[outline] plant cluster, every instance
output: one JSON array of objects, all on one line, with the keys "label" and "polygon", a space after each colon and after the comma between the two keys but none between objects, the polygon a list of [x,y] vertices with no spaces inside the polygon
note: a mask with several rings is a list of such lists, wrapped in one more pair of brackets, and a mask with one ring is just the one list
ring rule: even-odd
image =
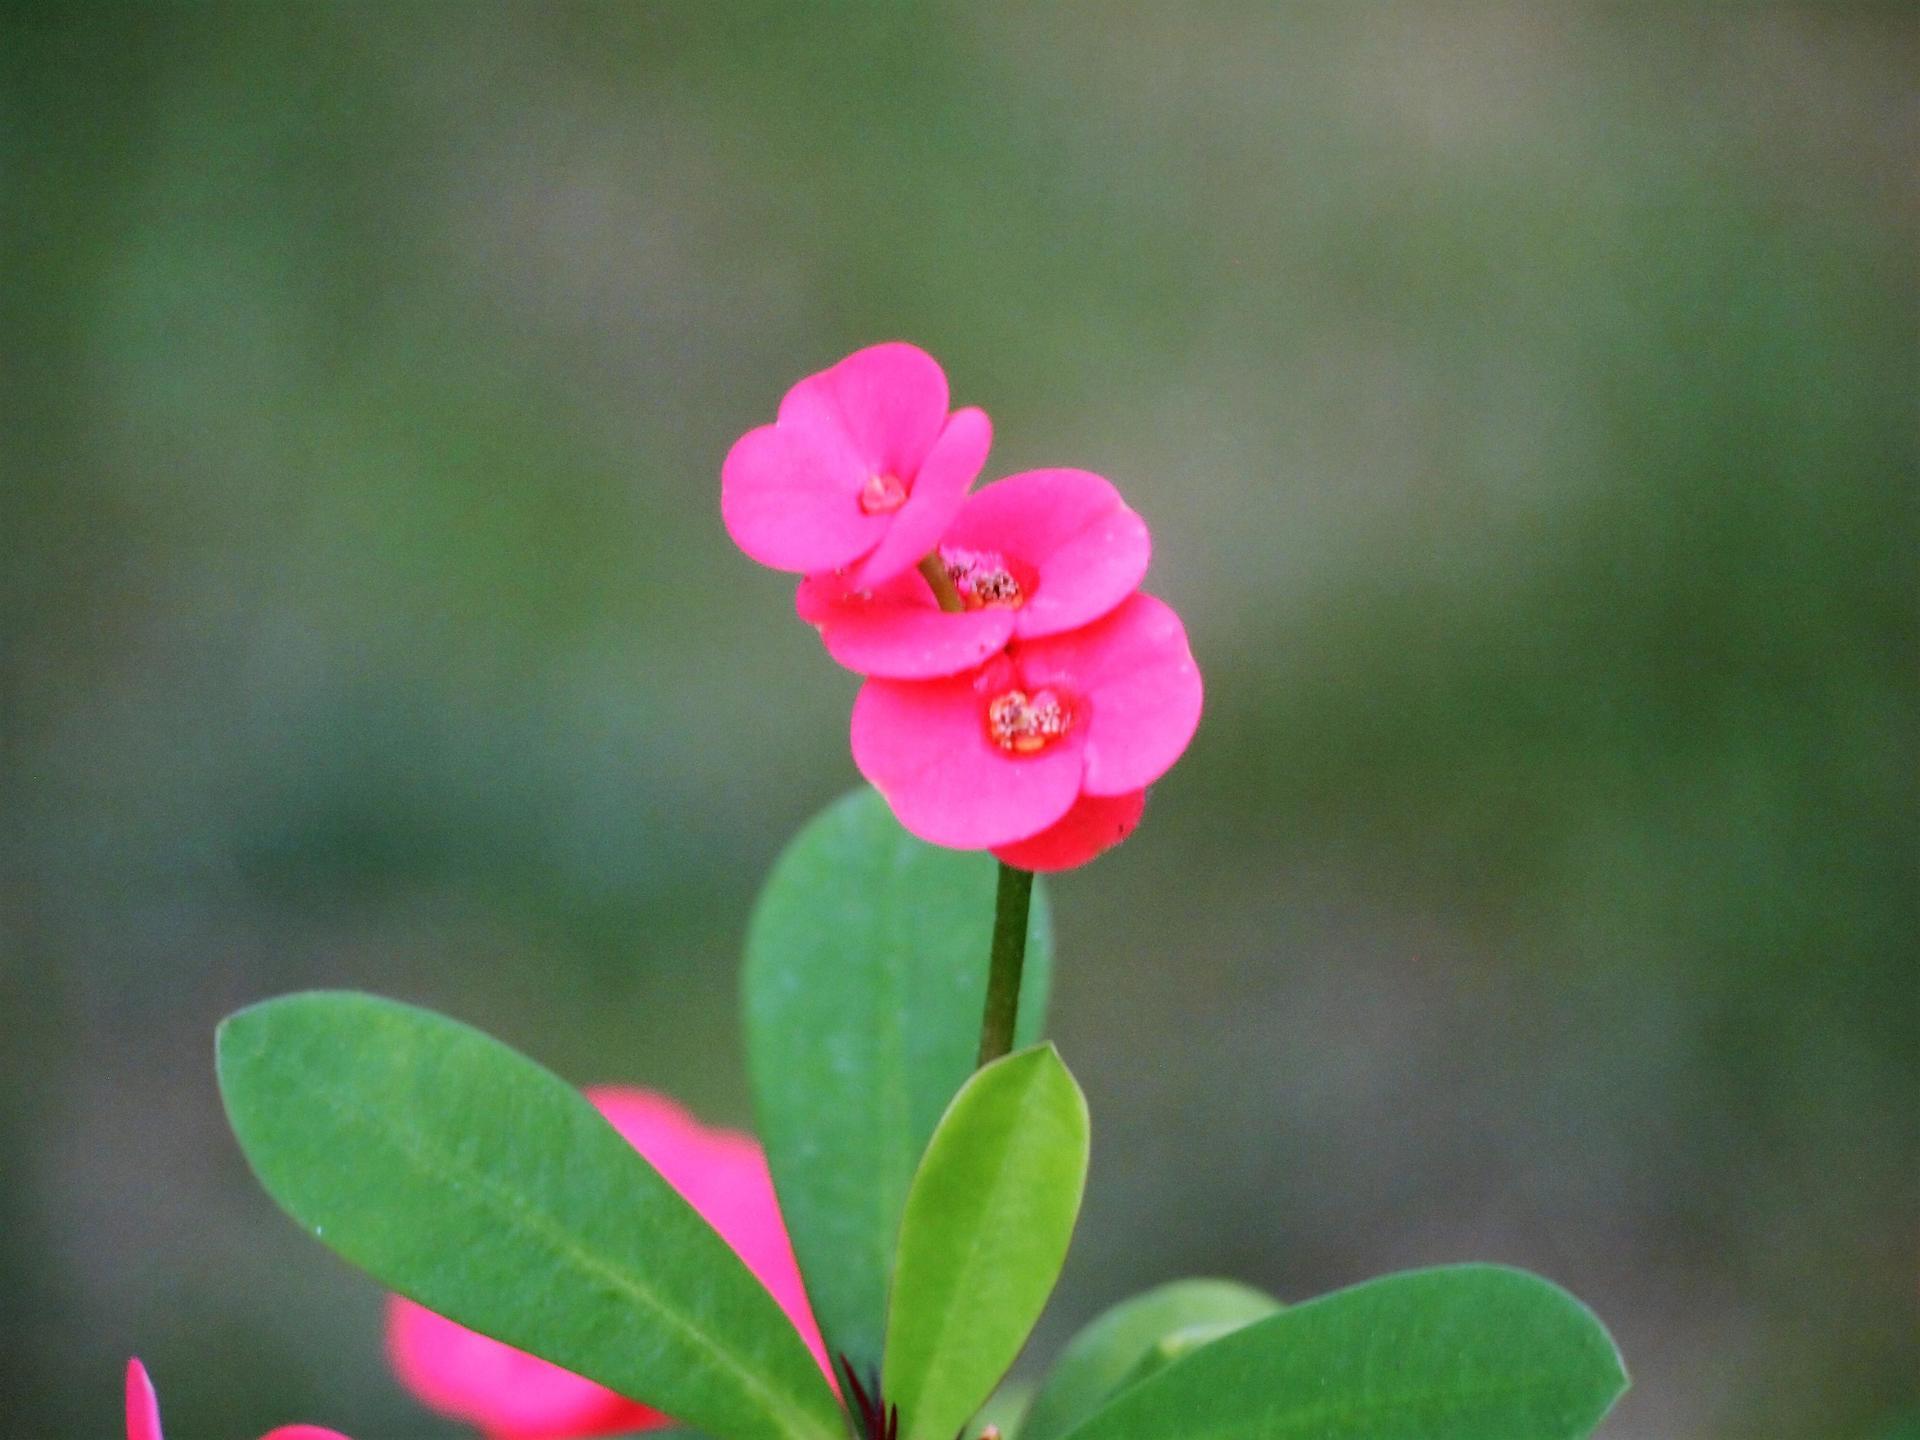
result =
[{"label": "plant cluster", "polygon": [[[869,783],[810,822],[778,861],[749,922],[743,980],[746,1048],[761,1140],[705,1127],[666,1097],[621,1087],[581,1091],[490,1038],[439,1015],[365,994],[315,993],[273,999],[229,1017],[218,1033],[217,1072],[233,1130],[262,1185],[301,1226],[394,1291],[386,1339],[397,1376],[422,1402],[499,1440],[548,1440],[686,1425],[720,1440],[945,1440],[1574,1440],[1591,1432],[1626,1385],[1616,1348],[1588,1309],[1546,1280],[1498,1266],[1461,1265],[1390,1275],[1292,1306],[1228,1279],[1174,1280],[1113,1308],[1074,1338],[1031,1392],[998,1395],[1065,1263],[1088,1173],[1091,1125],[1082,1091],[1043,1031],[1054,954],[1040,873],[1079,866],[1127,836],[1199,723],[1202,685],[1178,617],[1139,588],[1151,555],[1147,528],[1107,480],[1080,469],[1033,470],[968,493],[984,464],[992,428],[978,409],[950,410],[945,375],[925,352],[898,343],[865,349],[788,391],[773,422],[741,437],[722,467],[722,516],[752,558],[801,575],[795,604],[835,660],[866,677],[851,714],[852,757]],[[153,1391],[137,1361],[128,1374],[128,1440],[160,1440]],[[341,1440],[334,1432],[294,1426],[270,1440]]]}]

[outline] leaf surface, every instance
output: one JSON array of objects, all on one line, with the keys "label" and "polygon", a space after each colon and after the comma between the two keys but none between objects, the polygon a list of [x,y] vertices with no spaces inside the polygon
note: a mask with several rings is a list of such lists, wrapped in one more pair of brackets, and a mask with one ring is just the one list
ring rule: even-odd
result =
[{"label": "leaf surface", "polygon": [[1065,1260],[1084,1187],[1089,1151],[1088,1111],[1079,1088],[1050,1044],[1005,1056],[977,1072],[960,1091],[934,1133],[907,1197],[887,1330],[883,1390],[900,1414],[903,1440],[951,1440],[1011,1366],[1043,1308]]},{"label": "leaf surface", "polygon": [[[862,787],[812,820],[782,855],[762,893],[749,926],[744,979],[746,1034],[757,1121],[815,1314],[830,1347],[868,1378],[878,1369],[902,1208],[916,1165],[945,1108],[974,1069],[985,995],[997,869],[990,856],[931,847],[901,830],[878,793]],[[1042,1034],[1051,960],[1046,903],[1036,882],[1020,1006],[1019,1044]]]},{"label": "leaf surface", "polygon": [[1402,1273],[1361,1284],[1277,1313],[1195,1350],[1128,1388],[1069,1433],[1070,1440],[1576,1440],[1591,1433],[1626,1386],[1625,1374],[1611,1339],[1592,1313],[1571,1295],[1538,1277],[1497,1266],[1465,1265]]},{"label": "leaf surface", "polygon": [[304,1228],[388,1287],[456,1321],[730,1440],[838,1440],[844,1433],[837,1402],[801,1339],[777,1304],[722,1239],[571,1085],[476,1030],[427,1011],[356,993],[312,993],[273,1000],[240,1012],[221,1025],[217,1047],[220,1086],[234,1132],[264,1187]]},{"label": "leaf surface", "polygon": [[1240,1325],[1264,1318],[1279,1309],[1278,1302],[1258,1291],[1235,1282],[1211,1279],[1188,1279],[1167,1283],[1122,1302],[1097,1317],[1068,1344],[1037,1394],[1020,1429],[1021,1440],[1059,1440],[1124,1385],[1141,1377],[1142,1368],[1160,1357],[1154,1353],[1168,1339],[1204,1325]]}]

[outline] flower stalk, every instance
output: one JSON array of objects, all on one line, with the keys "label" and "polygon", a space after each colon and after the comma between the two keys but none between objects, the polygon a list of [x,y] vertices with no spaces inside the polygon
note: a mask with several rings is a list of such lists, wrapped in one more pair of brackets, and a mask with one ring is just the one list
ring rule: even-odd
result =
[{"label": "flower stalk", "polygon": [[1034,873],[1001,862],[999,868],[987,990],[977,1065],[983,1066],[1009,1053],[1013,1046],[1029,925],[1029,915]]},{"label": "flower stalk", "polygon": [[918,564],[919,573],[924,577],[932,590],[940,610],[949,613],[961,613],[965,611],[965,604],[959,593],[948,567],[937,550],[928,553]]}]

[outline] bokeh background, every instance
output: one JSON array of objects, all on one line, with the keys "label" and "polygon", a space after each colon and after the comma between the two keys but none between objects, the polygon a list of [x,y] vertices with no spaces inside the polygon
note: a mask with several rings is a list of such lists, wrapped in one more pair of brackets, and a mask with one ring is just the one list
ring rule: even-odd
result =
[{"label": "bokeh background", "polygon": [[149,1360],[179,1436],[246,1436],[305,1417],[375,1440],[457,1434],[409,1405],[382,1368],[376,1290],[284,1222],[244,1171],[210,1081],[210,1029],[230,1007],[295,986],[354,985],[436,1005],[577,1077],[663,1086],[715,1121],[749,1121],[734,1005],[744,911],[784,838],[854,779],[844,732],[853,687],[789,614],[789,583],[732,552],[716,516],[719,458],[795,378],[875,339],[917,340],[998,423],[992,473],[1070,462],[1111,475],[1156,527],[1155,589],[1182,608],[1211,688],[1206,724],[1133,842],[1054,888],[1062,957],[1054,1029],[1092,1098],[1097,1161],[1080,1241],[1028,1368],[1105,1303],[1178,1273],[1228,1272],[1295,1299],[1396,1267],[1471,1257],[1526,1264],[1574,1288],[1616,1329],[1637,1381],[1608,1438],[1869,1436],[1920,1401],[1920,1057],[1916,451],[1916,16],[1910,7],[1104,4],[109,7],[6,4],[0,37],[0,1408],[9,1437],[113,1435],[123,1357]]}]

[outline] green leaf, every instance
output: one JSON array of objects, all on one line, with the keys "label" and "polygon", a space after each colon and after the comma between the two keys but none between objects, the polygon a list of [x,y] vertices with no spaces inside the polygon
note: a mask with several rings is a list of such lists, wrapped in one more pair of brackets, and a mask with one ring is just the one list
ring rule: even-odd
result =
[{"label": "green leaf", "polygon": [[1084,1186],[1088,1159],[1088,1116],[1083,1096],[1052,1045],[1017,1052],[982,1069],[960,1090],[934,1133],[907,1197],[886,1335],[883,1392],[900,1411],[904,1440],[950,1440],[989,1395],[1017,1356],[1054,1285],[1066,1255]]},{"label": "green leaf", "polygon": [[[804,829],[776,865],[749,925],[744,983],[747,1045],[759,1127],[816,1318],[830,1346],[866,1375],[878,1369],[901,1212],[916,1165],[943,1111],[974,1068],[984,1003],[997,867],[989,855],[937,849],[904,833],[875,792],[862,788],[834,804]],[[1019,1044],[1041,1035],[1051,964],[1045,901],[1036,884],[1021,999]]]},{"label": "green leaf", "polygon": [[1144,1377],[1143,1367],[1157,1368],[1174,1356],[1155,1353],[1164,1341],[1198,1326],[1236,1326],[1267,1317],[1280,1308],[1277,1301],[1249,1287],[1225,1280],[1193,1279],[1170,1282],[1118,1304],[1093,1321],[1071,1341],[1047,1377],[1020,1430],[1021,1440],[1059,1440],[1124,1385]]},{"label": "green leaf", "polygon": [[1501,1267],[1469,1265],[1403,1273],[1355,1286],[1254,1322],[1189,1354],[1126,1389],[1070,1434],[1071,1440],[1573,1440],[1589,1434],[1627,1385],[1620,1359],[1603,1326],[1577,1299],[1540,1278]]},{"label": "green leaf", "polygon": [[391,1288],[450,1318],[731,1440],[836,1440],[845,1433],[837,1403],[801,1339],[778,1306],[728,1246],[573,1087],[495,1040],[439,1015],[363,994],[317,993],[280,998],[237,1013],[221,1025],[217,1045],[219,1079],[230,1122],[256,1174],[277,1202],[320,1240]]},{"label": "green leaf", "polygon": [[1188,1326],[1171,1332],[1157,1340],[1142,1357],[1119,1388],[1124,1388],[1156,1373],[1174,1361],[1243,1327],[1243,1323],[1225,1323],[1217,1322]]}]

